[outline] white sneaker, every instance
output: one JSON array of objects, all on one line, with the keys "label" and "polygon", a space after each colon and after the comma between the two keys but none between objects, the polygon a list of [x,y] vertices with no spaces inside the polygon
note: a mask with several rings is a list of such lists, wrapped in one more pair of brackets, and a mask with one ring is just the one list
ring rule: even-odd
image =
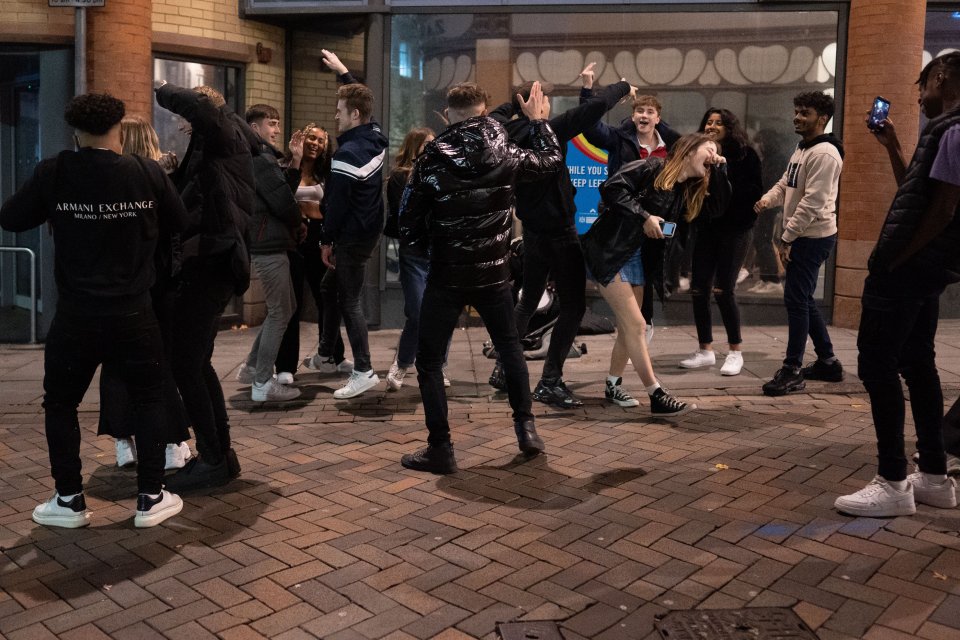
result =
[{"label": "white sneaker", "polygon": [[937,478],[929,474],[918,472],[908,475],[907,480],[912,485],[915,502],[941,508],[953,508],[957,506],[955,482],[952,478],[945,476]]},{"label": "white sneaker", "polygon": [[741,283],[749,277],[750,273],[746,268],[741,268],[738,273],[736,283],[739,284]]},{"label": "white sneaker", "polygon": [[184,449],[185,443],[167,443],[165,453],[165,470],[179,469],[183,468],[190,456],[189,447],[186,447],[186,458],[184,455]]},{"label": "white sneaker", "polygon": [[447,388],[451,387],[451,381],[448,376],[446,370],[445,366],[442,370],[443,382],[445,388]]},{"label": "white sneaker", "polygon": [[185,463],[190,460],[194,456],[190,448],[188,443],[184,441],[180,443],[179,447],[180,447]]},{"label": "white sneaker", "polygon": [[348,374],[352,373],[354,365],[352,361],[345,359],[338,364],[332,356],[324,358],[317,354],[315,354],[310,357],[304,359],[302,364],[305,368],[320,372],[329,374],[334,373]]},{"label": "white sneaker", "polygon": [[297,388],[280,384],[277,380],[272,378],[264,383],[254,383],[251,390],[251,400],[257,402],[279,402],[293,400],[297,398],[301,395],[301,391]]},{"label": "white sneaker", "polygon": [[912,483],[908,482],[905,490],[897,490],[885,479],[878,474],[865,488],[855,493],[839,497],[835,501],[835,508],[840,512],[854,516],[873,517],[888,517],[912,515],[916,512]]},{"label": "white sneaker", "polygon": [[136,464],[137,460],[137,456],[135,444],[133,438],[117,438],[115,442],[117,466],[121,468]]},{"label": "white sneaker", "polygon": [[728,376],[734,376],[740,374],[743,366],[743,357],[741,351],[729,351],[721,368],[721,375]]},{"label": "white sneaker", "polygon": [[45,526],[53,526],[67,528],[80,528],[88,525],[90,521],[90,514],[86,507],[84,497],[82,493],[77,494],[68,501],[64,501],[56,492],[49,501],[39,504],[32,513],[32,521]]},{"label": "white sneaker", "polygon": [[645,340],[648,347],[651,343],[655,332],[655,328],[653,324],[649,323],[646,328],[645,333]]},{"label": "white sneaker", "polygon": [[766,281],[762,281],[747,290],[748,293],[766,295],[783,294],[783,285],[780,283]]},{"label": "white sneaker", "polygon": [[679,366],[683,368],[691,369],[714,365],[716,361],[716,357],[713,350],[699,349],[685,359],[680,361]]},{"label": "white sneaker", "polygon": [[372,369],[368,372],[363,372],[353,371],[350,376],[345,386],[337,390],[333,394],[334,398],[339,399],[345,399],[355,397],[376,386],[379,382],[379,377]]},{"label": "white sneaker", "polygon": [[679,279],[678,283],[677,292],[683,292],[690,290],[690,278],[681,276]]},{"label": "white sneaker", "polygon": [[243,385],[248,385],[253,384],[254,380],[255,380],[256,368],[245,363],[239,368],[236,378],[237,382]]},{"label": "white sneaker", "polygon": [[276,378],[277,382],[283,385],[292,385],[294,382],[294,374],[290,372],[280,372],[276,374]]},{"label": "white sneaker", "polygon": [[180,497],[166,490],[162,490],[158,497],[152,498],[146,494],[139,494],[134,519],[134,526],[140,528],[156,526],[167,519],[180,513],[183,507],[183,503]]},{"label": "white sneaker", "polygon": [[387,374],[386,379],[387,389],[390,391],[397,391],[403,386],[403,379],[407,372],[407,367],[400,367],[395,360],[391,365]]}]

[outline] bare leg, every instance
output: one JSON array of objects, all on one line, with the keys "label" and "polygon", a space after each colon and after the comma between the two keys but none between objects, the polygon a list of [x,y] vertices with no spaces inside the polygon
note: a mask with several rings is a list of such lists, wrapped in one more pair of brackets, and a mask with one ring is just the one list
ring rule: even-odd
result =
[{"label": "bare leg", "polygon": [[646,325],[640,309],[644,293],[643,286],[633,287],[628,283],[623,282],[619,276],[606,287],[600,287],[601,293],[614,312],[617,325],[618,333],[611,359],[610,376],[620,376],[626,366],[627,358],[631,360],[644,385],[648,387],[657,382],[648,353],[645,338]]}]

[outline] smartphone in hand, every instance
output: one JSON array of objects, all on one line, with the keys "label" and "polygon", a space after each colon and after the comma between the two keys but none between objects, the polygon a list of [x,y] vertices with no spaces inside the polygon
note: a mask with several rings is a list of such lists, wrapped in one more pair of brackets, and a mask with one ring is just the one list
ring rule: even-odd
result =
[{"label": "smartphone in hand", "polygon": [[660,226],[664,237],[673,237],[675,233],[677,224],[675,222],[671,222],[660,220]]},{"label": "smartphone in hand", "polygon": [[880,131],[883,127],[883,122],[888,116],[891,103],[883,97],[877,96],[874,101],[873,106],[867,120],[867,127],[872,131]]}]

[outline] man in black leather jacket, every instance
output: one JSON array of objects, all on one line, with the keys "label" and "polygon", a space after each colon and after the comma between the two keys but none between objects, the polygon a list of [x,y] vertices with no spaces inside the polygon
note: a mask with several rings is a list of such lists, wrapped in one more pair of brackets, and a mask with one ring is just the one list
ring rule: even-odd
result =
[{"label": "man in black leather jacket", "polygon": [[528,374],[513,316],[513,302],[509,284],[509,246],[515,183],[540,179],[558,170],[563,160],[558,141],[544,118],[549,108],[538,82],[533,85],[529,99],[520,103],[525,116],[531,120],[530,150],[522,150],[509,142],[502,126],[486,115],[487,95],[475,83],[462,83],[449,90],[447,115],[452,125],[427,146],[415,165],[400,206],[401,241],[430,251],[430,272],[423,300],[416,367],[429,435],[427,447],[402,457],[401,463],[405,468],[436,473],[454,473],[457,469],[451,442],[442,367],[446,347],[464,305],[472,305],[482,317],[503,362],[519,447],[526,455],[536,455],[545,449],[536,432],[532,413]]}]

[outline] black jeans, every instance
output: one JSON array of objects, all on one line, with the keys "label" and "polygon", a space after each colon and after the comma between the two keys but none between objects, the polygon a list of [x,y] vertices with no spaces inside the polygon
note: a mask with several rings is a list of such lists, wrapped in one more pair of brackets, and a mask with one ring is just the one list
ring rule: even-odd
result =
[{"label": "black jeans", "polygon": [[190,260],[181,271],[181,285],[174,302],[174,324],[171,365],[176,382],[193,425],[197,448],[201,458],[212,464],[218,464],[231,445],[228,420],[223,392],[218,376],[211,363],[215,340],[222,314],[233,293],[234,287],[228,261],[222,257]]},{"label": "black jeans", "polygon": [[503,365],[509,399],[515,421],[533,419],[528,374],[513,315],[513,300],[509,284],[478,290],[458,290],[438,287],[428,282],[421,308],[419,340],[416,361],[421,397],[423,401],[426,425],[429,431],[428,441],[431,446],[450,442],[447,402],[442,370],[448,343],[464,306],[469,305],[476,309],[484,322]]},{"label": "black jeans", "polygon": [[[296,309],[288,325],[283,337],[275,364],[278,372],[295,372],[300,364],[300,320],[303,301],[303,289],[305,280],[309,285],[318,310],[318,335],[322,335],[324,320],[324,305],[321,287],[321,281],[327,270],[320,257],[319,247],[315,241],[313,251],[307,248],[307,240],[298,251],[288,251],[291,279],[296,301]],[[335,362],[340,363],[344,358],[344,343],[338,327],[337,335],[333,352]]]},{"label": "black jeans", "polygon": [[935,362],[934,340],[939,317],[939,299],[944,287],[932,287],[919,276],[905,281],[885,276],[869,275],[864,283],[861,318],[858,339],[858,374],[869,394],[878,444],[879,474],[889,481],[905,480],[907,473],[904,439],[905,404],[900,379],[902,375],[910,391],[911,409],[915,424],[921,471],[933,474],[944,474],[946,469],[941,423],[943,418],[943,398],[940,380]]},{"label": "black jeans", "polygon": [[738,345],[742,342],[740,316],[735,294],[737,278],[752,240],[752,229],[742,230],[723,230],[700,225],[697,229],[692,256],[691,294],[699,344],[709,344],[713,342],[710,296],[712,290],[721,315],[729,344]]},{"label": "black jeans", "polygon": [[355,242],[341,242],[334,245],[334,253],[336,269],[327,271],[322,281],[324,311],[323,331],[318,352],[323,356],[333,356],[338,335],[341,316],[346,329],[354,359],[354,369],[359,372],[369,372],[372,368],[369,347],[367,325],[362,306],[362,294],[365,278],[366,264],[379,241],[379,235],[374,238]]},{"label": "black jeans", "polygon": [[549,276],[553,278],[560,304],[560,313],[551,334],[546,359],[543,367],[542,378],[552,380],[561,378],[565,361],[578,332],[585,309],[585,263],[576,230],[571,228],[561,236],[548,236],[540,235],[528,229],[524,229],[523,284],[522,293],[515,309],[515,320],[519,337],[526,335],[530,320],[536,311]]},{"label": "black jeans", "polygon": [[[44,396],[45,428],[52,474],[59,495],[70,495],[82,492],[79,427],[77,409],[99,365],[108,362],[125,380],[134,417],[134,433],[138,456],[137,476],[139,493],[158,494],[162,488],[165,443],[162,437],[162,374],[161,363],[163,347],[159,325],[148,300],[136,311],[117,315],[93,316],[62,308],[57,311],[48,334],[45,352]],[[90,301],[91,307],[96,307],[97,301]]]},{"label": "black jeans", "polygon": [[953,456],[960,457],[960,398],[958,398],[947,412],[942,423],[944,446],[945,451]]},{"label": "black jeans", "polygon": [[780,282],[778,258],[774,246],[774,230],[779,227],[778,222],[783,210],[779,207],[773,210],[767,210],[759,215],[755,228],[754,244],[756,252],[755,263],[761,281],[776,283]]},{"label": "black jeans", "polygon": [[788,318],[788,341],[785,358],[783,362],[785,366],[802,367],[807,335],[812,340],[819,359],[828,359],[834,356],[833,348],[825,322],[813,297],[821,267],[827,259],[835,246],[837,235],[822,238],[798,238],[792,243],[784,286],[784,301]]}]

